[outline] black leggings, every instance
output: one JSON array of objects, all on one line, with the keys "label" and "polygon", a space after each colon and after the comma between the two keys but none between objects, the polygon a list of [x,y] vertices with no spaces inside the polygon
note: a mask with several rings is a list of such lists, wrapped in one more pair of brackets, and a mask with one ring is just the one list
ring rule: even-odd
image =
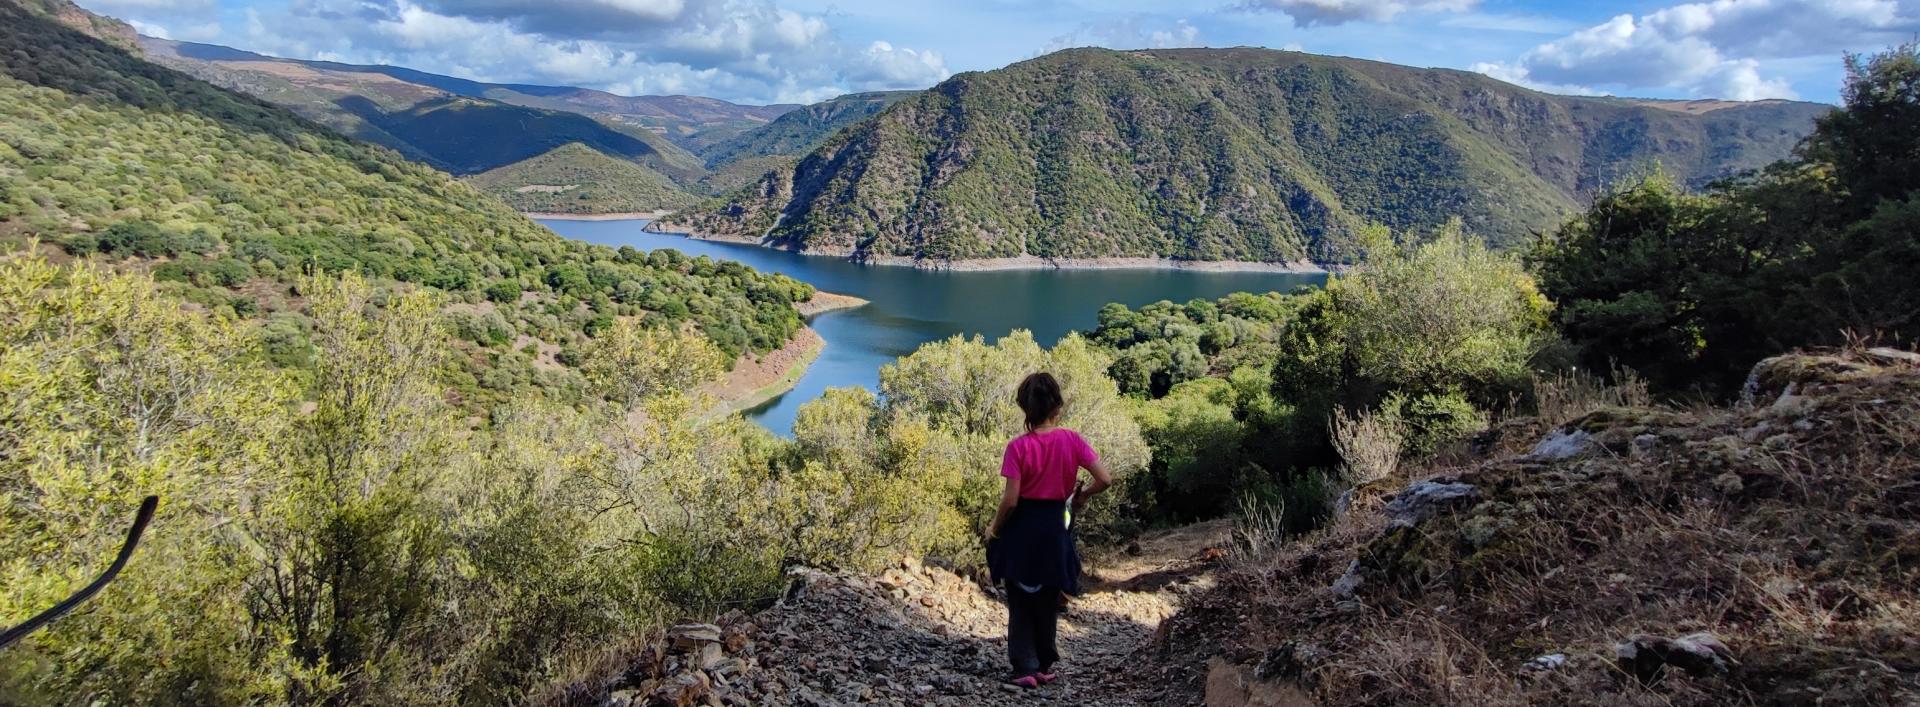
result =
[{"label": "black leggings", "polygon": [[1046,586],[1035,592],[1026,592],[1010,581],[1005,586],[1009,614],[1008,629],[1008,658],[1017,677],[1050,670],[1059,657],[1056,644],[1056,626],[1059,609],[1060,590]]}]

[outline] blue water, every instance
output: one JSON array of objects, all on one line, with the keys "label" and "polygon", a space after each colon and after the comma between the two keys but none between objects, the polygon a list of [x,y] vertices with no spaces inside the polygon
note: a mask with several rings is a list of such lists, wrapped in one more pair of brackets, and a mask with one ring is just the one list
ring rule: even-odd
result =
[{"label": "blue water", "polygon": [[998,338],[1015,329],[1029,329],[1042,344],[1049,345],[1071,331],[1092,329],[1099,306],[1112,301],[1135,307],[1162,300],[1214,299],[1236,291],[1289,291],[1299,286],[1321,284],[1325,276],[1316,274],[1196,271],[1161,269],[1111,270],[1035,270],[980,272],[929,271],[903,267],[859,265],[840,258],[802,255],[744,244],[695,240],[676,235],[643,232],[646,221],[540,221],[564,237],[613,246],[631,246],[644,251],[670,247],[690,255],[738,261],[760,270],[783,273],[827,291],[869,299],[869,306],[820,314],[809,322],[828,344],[792,391],[747,412],[748,416],[779,434],[788,434],[798,407],[833,386],[877,387],[879,368],[923,344],[958,334]]}]

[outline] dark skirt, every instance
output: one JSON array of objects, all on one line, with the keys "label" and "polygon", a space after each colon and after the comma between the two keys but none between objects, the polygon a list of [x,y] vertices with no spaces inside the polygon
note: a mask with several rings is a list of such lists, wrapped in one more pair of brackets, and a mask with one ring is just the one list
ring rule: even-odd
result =
[{"label": "dark skirt", "polygon": [[1029,586],[1057,588],[1070,595],[1079,595],[1079,579],[1082,567],[1073,535],[1066,525],[1066,501],[1029,499],[1022,498],[1009,516],[996,539],[989,543],[987,549],[988,566],[994,583],[1012,582]]}]

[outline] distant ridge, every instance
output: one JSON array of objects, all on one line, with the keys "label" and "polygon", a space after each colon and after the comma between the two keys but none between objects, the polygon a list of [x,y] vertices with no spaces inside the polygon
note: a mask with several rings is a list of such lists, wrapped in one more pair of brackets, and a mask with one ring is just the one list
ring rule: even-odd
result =
[{"label": "distant ridge", "polygon": [[766,238],[771,245],[809,252],[922,259],[1156,257],[1196,260],[1340,260],[1347,238],[1367,223],[1426,230],[1454,218],[1494,243],[1515,243],[1555,224],[1602,184],[1656,165],[1695,185],[1784,158],[1828,106],[1796,102],[1675,102],[1549,95],[1477,74],[1266,49],[1068,50],[994,70],[959,74],[839,133],[795,163],[657,226],[725,237]]}]

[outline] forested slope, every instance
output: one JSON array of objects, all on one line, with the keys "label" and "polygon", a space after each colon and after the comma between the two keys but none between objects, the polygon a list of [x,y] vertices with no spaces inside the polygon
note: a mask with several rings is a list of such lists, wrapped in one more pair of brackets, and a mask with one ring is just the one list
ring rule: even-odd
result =
[{"label": "forested slope", "polygon": [[679,188],[668,178],[640,164],[614,158],[579,143],[569,143],[540,156],[496,168],[467,178],[470,183],[523,212],[593,214],[644,212],[683,207],[698,199]]},{"label": "forested slope", "polygon": [[16,243],[33,237],[58,244],[69,252],[152,272],[169,291],[209,307],[268,319],[269,350],[287,364],[304,359],[306,328],[292,284],[302,273],[356,271],[383,283],[445,291],[456,331],[471,345],[455,387],[488,398],[528,386],[554,391],[578,390],[568,351],[622,315],[694,324],[729,355],[779,347],[802,323],[790,304],[811,294],[808,285],[734,264],[610,249],[564,240],[465,184],[385,150],[347,139],[276,107],[147,62],[10,2],[0,7],[0,230]]},{"label": "forested slope", "polygon": [[770,236],[775,245],[810,251],[923,258],[1159,256],[1198,260],[1330,260],[1345,257],[1347,236],[1366,223],[1402,230],[1430,228],[1453,218],[1496,243],[1514,243],[1557,224],[1589,191],[1656,162],[1696,184],[1780,159],[1829,107],[1802,103],[1731,104],[1704,113],[1696,106],[1547,95],[1473,74],[1261,49],[1116,51],[1078,48],[991,71],[961,74],[833,137],[788,170],[775,172],[665,226],[730,236]]},{"label": "forested slope", "polygon": [[810,151],[841,129],[865,119],[904,99],[916,95],[919,91],[883,91],[850,94],[794,109],[781,115],[765,125],[701,150],[710,168],[717,170],[736,162],[771,156],[803,154]]},{"label": "forested slope", "polygon": [[760,127],[793,106],[744,106],[708,98],[680,96],[621,96],[580,88],[478,82],[399,67],[273,57],[224,46],[139,37],[139,46],[149,59],[216,84],[267,100],[348,134],[397,149],[411,157],[457,173],[478,172],[539,155],[572,141],[584,143],[608,155],[637,161],[689,186],[702,175],[704,164],[689,149]]}]

